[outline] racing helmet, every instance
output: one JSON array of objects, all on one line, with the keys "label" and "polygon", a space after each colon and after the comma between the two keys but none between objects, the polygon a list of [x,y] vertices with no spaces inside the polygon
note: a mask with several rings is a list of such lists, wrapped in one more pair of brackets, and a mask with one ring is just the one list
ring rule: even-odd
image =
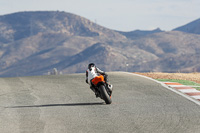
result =
[{"label": "racing helmet", "polygon": [[91,69],[91,67],[95,67],[95,64],[94,63],[90,63],[88,66],[88,69]]}]

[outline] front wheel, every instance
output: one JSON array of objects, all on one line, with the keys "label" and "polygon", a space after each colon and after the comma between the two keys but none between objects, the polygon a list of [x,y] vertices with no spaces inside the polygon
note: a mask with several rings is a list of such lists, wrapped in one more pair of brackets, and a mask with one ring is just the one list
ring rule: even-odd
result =
[{"label": "front wheel", "polygon": [[111,104],[112,102],[111,98],[108,94],[106,90],[104,85],[102,85],[99,87],[101,95],[103,99],[106,103],[107,104]]}]

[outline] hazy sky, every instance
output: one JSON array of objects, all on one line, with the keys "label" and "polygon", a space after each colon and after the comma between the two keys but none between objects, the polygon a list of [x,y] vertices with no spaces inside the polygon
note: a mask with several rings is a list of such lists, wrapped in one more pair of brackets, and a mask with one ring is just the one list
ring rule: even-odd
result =
[{"label": "hazy sky", "polygon": [[112,29],[123,31],[130,31],[138,29],[143,30],[151,30],[159,27],[163,30],[168,31],[183,25],[200,18],[200,0],[0,0],[0,15],[10,14],[11,13],[23,11],[64,11],[76,14],[86,18],[102,26]]}]

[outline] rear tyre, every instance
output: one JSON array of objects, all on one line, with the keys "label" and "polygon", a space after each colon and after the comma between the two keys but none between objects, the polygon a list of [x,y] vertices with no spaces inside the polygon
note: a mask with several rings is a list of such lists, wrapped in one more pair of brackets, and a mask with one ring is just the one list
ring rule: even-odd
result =
[{"label": "rear tyre", "polygon": [[112,101],[106,90],[104,85],[102,85],[98,88],[100,88],[100,92],[102,97],[106,104],[111,104],[112,102]]}]

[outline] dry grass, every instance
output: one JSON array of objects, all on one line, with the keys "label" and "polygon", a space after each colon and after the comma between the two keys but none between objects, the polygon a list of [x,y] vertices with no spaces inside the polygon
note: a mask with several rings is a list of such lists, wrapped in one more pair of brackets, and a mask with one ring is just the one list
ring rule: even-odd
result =
[{"label": "dry grass", "polygon": [[151,72],[149,73],[136,73],[139,74],[143,75],[149,77],[150,77],[154,79],[171,79],[186,80],[193,81],[197,83],[200,83],[200,73],[163,73],[155,72]]}]

